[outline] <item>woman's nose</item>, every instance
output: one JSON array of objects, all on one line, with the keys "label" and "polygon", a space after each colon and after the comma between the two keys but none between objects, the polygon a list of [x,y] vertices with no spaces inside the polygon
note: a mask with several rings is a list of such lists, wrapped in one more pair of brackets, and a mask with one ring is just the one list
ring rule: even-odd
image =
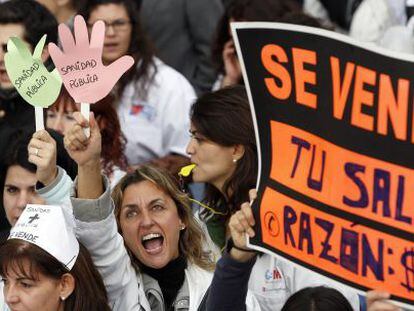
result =
[{"label": "woman's nose", "polygon": [[30,200],[30,196],[28,192],[26,191],[21,191],[18,197],[17,202],[17,207],[23,211],[25,208],[27,204],[31,203]]},{"label": "woman's nose", "polygon": [[190,155],[194,154],[194,145],[193,138],[190,138],[190,140],[187,145],[186,149],[186,153]]},{"label": "woman's nose", "polygon": [[8,285],[7,288],[6,287],[4,291],[5,299],[7,304],[14,304],[18,302],[19,301],[19,297],[18,290],[14,285]]},{"label": "woman's nose", "polygon": [[64,127],[63,116],[61,115],[59,115],[56,120],[56,132],[57,130],[60,134],[64,135]]},{"label": "woman's nose", "polygon": [[141,226],[148,227],[152,226],[154,223],[154,222],[149,212],[146,211],[142,213],[141,220]]}]

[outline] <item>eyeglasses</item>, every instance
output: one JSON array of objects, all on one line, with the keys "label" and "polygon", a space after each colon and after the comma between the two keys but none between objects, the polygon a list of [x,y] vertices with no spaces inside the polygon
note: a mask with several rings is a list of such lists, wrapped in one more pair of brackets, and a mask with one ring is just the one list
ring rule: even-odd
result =
[{"label": "eyeglasses", "polygon": [[[127,30],[128,26],[133,23],[131,21],[122,19],[118,19],[111,22],[103,21],[105,23],[106,29],[109,29],[111,26],[115,32],[121,32]],[[88,29],[91,30],[92,30],[93,24],[89,23],[88,24]]]}]

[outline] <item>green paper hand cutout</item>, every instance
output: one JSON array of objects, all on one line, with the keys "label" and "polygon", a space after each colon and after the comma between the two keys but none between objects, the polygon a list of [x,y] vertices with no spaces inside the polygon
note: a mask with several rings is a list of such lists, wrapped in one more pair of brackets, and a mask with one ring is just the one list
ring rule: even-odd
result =
[{"label": "green paper hand cutout", "polygon": [[62,81],[56,69],[50,73],[43,64],[41,57],[46,40],[45,34],[38,43],[32,56],[27,46],[22,40],[16,37],[12,37],[8,40],[7,47],[7,52],[5,55],[5,67],[11,81],[20,95],[30,104],[34,106],[46,108],[55,102],[60,92]]}]

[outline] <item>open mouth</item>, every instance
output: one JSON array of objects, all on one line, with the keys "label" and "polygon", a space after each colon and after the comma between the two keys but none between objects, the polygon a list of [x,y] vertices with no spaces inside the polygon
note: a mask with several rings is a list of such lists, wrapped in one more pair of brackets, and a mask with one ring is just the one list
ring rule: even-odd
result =
[{"label": "open mouth", "polygon": [[157,254],[162,251],[163,244],[164,240],[164,238],[161,234],[157,233],[149,233],[151,234],[144,235],[141,240],[142,245],[146,251],[150,254]]}]

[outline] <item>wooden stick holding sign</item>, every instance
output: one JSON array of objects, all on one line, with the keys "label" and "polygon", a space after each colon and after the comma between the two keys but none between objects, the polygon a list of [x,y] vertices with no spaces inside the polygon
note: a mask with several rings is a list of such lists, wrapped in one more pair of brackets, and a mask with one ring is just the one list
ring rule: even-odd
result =
[{"label": "wooden stick holding sign", "polygon": [[[81,113],[89,121],[89,105],[97,102],[103,98],[109,93],[120,78],[134,63],[134,59],[130,56],[124,56],[107,66],[104,66],[102,62],[102,55],[105,33],[105,25],[103,21],[98,21],[94,24],[91,33],[90,42],[86,23],[83,17],[78,15],[74,21],[74,35],[65,24],[59,24],[59,37],[63,50],[51,42],[48,47],[51,57],[62,78],[65,87],[75,102],[81,104]],[[84,133],[89,137],[89,132]]]},{"label": "wooden stick holding sign", "polygon": [[[81,103],[81,107],[80,111],[83,117],[89,122],[90,105],[87,103]],[[84,132],[87,137],[91,136],[90,135],[90,128],[88,127],[89,128],[84,128]]]},{"label": "wooden stick holding sign", "polygon": [[43,108],[48,107],[55,102],[59,95],[62,81],[56,69],[51,72],[48,71],[44,65],[41,58],[46,39],[46,35],[44,35],[36,46],[32,56],[27,45],[22,40],[16,37],[12,37],[8,40],[7,47],[7,52],[5,55],[5,63],[6,69],[12,83],[18,92],[23,98],[28,103],[35,107],[36,131],[44,129]]}]

